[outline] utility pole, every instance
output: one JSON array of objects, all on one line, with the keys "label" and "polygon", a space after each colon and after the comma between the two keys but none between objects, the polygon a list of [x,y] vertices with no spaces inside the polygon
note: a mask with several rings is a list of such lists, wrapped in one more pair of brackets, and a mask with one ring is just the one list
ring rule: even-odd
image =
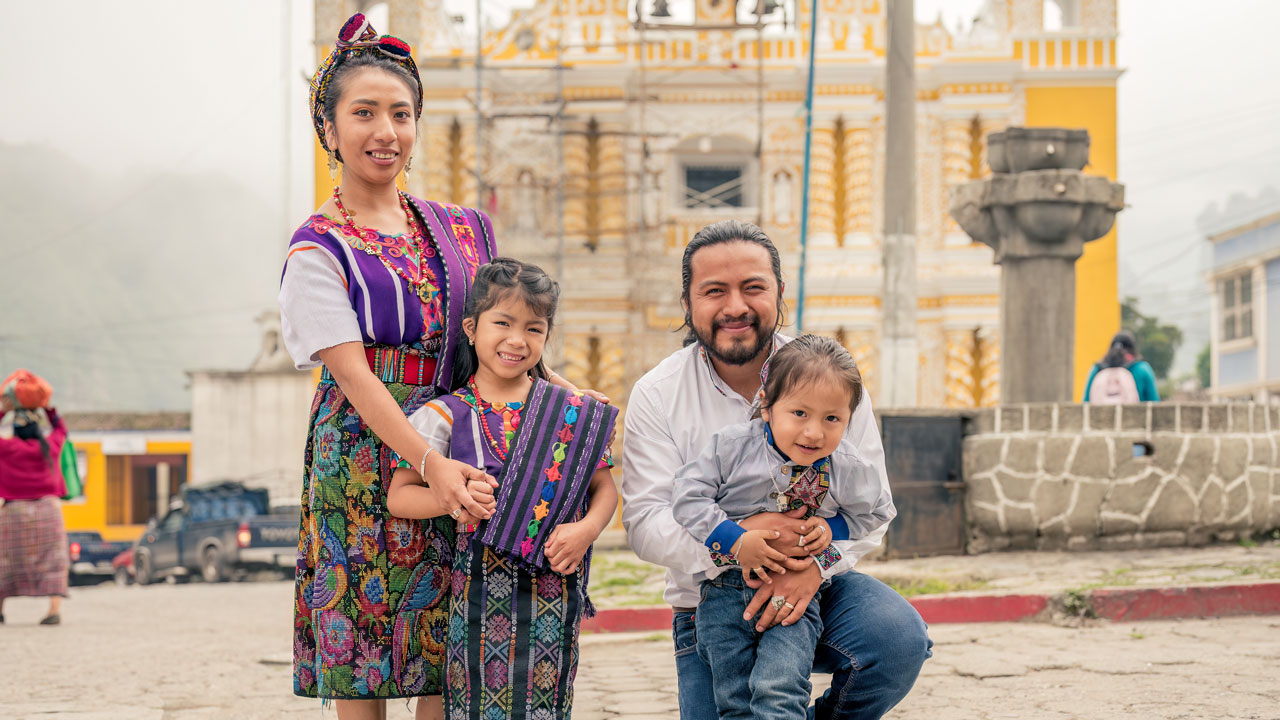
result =
[{"label": "utility pole", "polygon": [[882,259],[883,269],[881,361],[883,372],[881,407],[889,408],[914,407],[917,403],[918,348],[916,337],[917,284],[916,279],[916,189],[914,45],[914,0],[887,0],[887,33],[885,111],[886,140],[885,201]]},{"label": "utility pole", "polygon": [[814,82],[816,71],[816,31],[818,22],[819,0],[812,0],[808,53],[808,73],[805,106],[805,136],[802,190],[800,240],[799,289],[797,303],[797,333],[803,333],[806,288],[807,244],[811,167],[812,122],[814,94]]}]

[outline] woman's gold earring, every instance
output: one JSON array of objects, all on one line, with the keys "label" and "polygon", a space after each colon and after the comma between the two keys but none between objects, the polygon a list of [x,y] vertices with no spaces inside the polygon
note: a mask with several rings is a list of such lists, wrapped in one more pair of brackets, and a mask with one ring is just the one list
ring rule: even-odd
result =
[{"label": "woman's gold earring", "polygon": [[331,178],[335,183],[337,180],[337,174],[338,166],[335,151],[331,149],[328,152],[328,162],[327,160],[328,170]]}]

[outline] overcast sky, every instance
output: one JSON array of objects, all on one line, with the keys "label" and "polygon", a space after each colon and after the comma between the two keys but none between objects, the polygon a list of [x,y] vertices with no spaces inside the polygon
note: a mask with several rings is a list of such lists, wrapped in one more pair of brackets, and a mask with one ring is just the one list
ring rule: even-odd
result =
[{"label": "overcast sky", "polygon": [[[41,171],[61,178],[69,202],[76,203],[77,173],[88,166],[107,180],[90,203],[118,215],[153,193],[158,177],[186,174],[225,178],[262,202],[267,227],[252,229],[266,239],[249,246],[235,245],[237,206],[216,208],[229,223],[223,236],[245,265],[278,266],[287,234],[307,212],[312,198],[299,184],[310,171],[310,140],[302,78],[314,68],[305,40],[310,30],[310,0],[221,0],[215,3],[171,0],[0,1],[8,32],[0,48],[0,83],[6,99],[0,118],[0,147],[54,148]],[[1205,246],[1195,220],[1205,207],[1237,193],[1255,194],[1268,185],[1280,188],[1280,52],[1273,33],[1280,24],[1280,2],[1269,0],[1119,0],[1119,62],[1126,70],[1119,84],[1119,173],[1131,205],[1120,217],[1121,292],[1140,296],[1143,310],[1185,326],[1190,337],[1177,365],[1185,371],[1207,339],[1208,292],[1203,280]],[[0,205],[12,220],[0,237],[0,265],[10,277],[16,262],[45,264],[51,277],[83,255],[74,243],[94,240],[77,236],[58,213],[31,216],[38,204],[23,196],[23,179],[10,176]],[[257,348],[255,329],[221,338],[216,353],[199,349],[200,326],[178,323],[165,332],[189,339],[184,351],[238,368],[248,364]],[[229,276],[222,293],[194,299],[176,312],[256,307],[271,309],[275,291],[268,282],[242,288]],[[14,333],[10,309],[30,300],[31,285],[0,281],[0,372],[24,360],[21,345],[4,339]],[[930,22],[941,12],[948,27],[970,19],[982,0],[916,0],[917,19]],[[79,312],[54,293],[39,304],[42,327],[71,330],[84,325]],[[485,15],[494,23],[525,2],[486,0]],[[138,323],[175,310],[135,303]],[[132,277],[124,285],[145,299],[152,277]],[[34,238],[13,231],[12,213],[37,232]],[[445,0],[455,13],[470,14],[472,0]],[[249,326],[253,313],[246,309],[231,320]],[[74,296],[81,306],[93,288]],[[210,365],[174,357],[186,366]],[[172,242],[197,242],[178,233]]]}]

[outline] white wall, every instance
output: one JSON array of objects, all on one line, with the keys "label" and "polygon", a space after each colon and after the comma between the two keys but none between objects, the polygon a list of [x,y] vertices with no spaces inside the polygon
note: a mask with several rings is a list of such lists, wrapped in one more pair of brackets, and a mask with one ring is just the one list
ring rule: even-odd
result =
[{"label": "white wall", "polygon": [[236,372],[192,371],[192,440],[191,483],[196,484],[225,480],[242,481],[248,486],[268,488],[272,505],[298,505],[300,500],[304,445],[315,386],[311,374],[304,372]]}]

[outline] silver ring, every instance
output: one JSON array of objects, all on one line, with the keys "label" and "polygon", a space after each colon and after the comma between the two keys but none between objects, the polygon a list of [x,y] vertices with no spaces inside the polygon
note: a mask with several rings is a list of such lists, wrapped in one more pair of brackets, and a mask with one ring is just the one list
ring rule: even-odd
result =
[{"label": "silver ring", "polygon": [[786,596],[776,595],[771,598],[770,602],[775,610],[781,610],[785,606],[786,602]]},{"label": "silver ring", "polygon": [[795,606],[794,604],[789,602],[785,602],[783,606],[785,608],[792,610],[796,607]]},{"label": "silver ring", "polygon": [[454,519],[458,519],[461,513],[461,508],[456,508],[450,512],[450,516],[454,518]]}]

